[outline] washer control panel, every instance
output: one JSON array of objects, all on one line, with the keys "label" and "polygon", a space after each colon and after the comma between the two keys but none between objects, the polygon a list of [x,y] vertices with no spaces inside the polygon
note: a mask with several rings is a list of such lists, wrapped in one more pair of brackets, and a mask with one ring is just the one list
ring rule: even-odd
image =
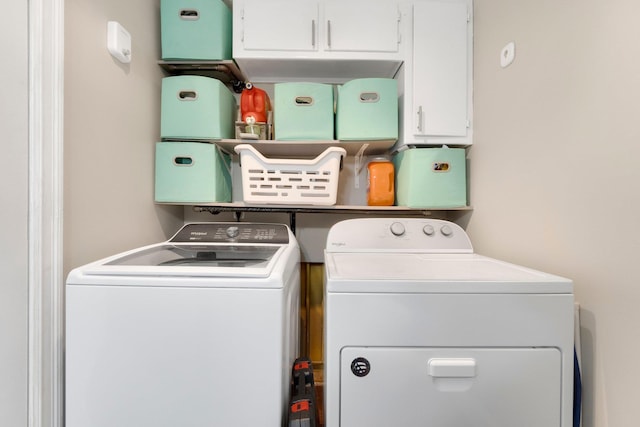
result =
[{"label": "washer control panel", "polygon": [[289,243],[289,233],[287,227],[282,224],[256,223],[246,223],[233,222],[229,223],[195,223],[187,224],[168,241],[178,243],[186,243],[190,242],[207,243],[207,242],[216,243],[232,242],[239,243],[260,243],[283,244]]},{"label": "washer control panel", "polygon": [[329,232],[326,248],[327,252],[360,252],[369,251],[392,252],[459,253],[473,253],[473,248],[469,238],[465,231],[457,224],[443,220],[412,218],[362,218],[339,222],[334,225]]}]

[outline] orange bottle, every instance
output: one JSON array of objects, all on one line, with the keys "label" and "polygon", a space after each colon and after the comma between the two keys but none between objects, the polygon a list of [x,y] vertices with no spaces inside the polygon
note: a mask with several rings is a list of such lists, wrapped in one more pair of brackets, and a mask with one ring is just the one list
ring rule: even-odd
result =
[{"label": "orange bottle", "polygon": [[375,158],[368,163],[368,179],[367,204],[371,206],[393,206],[395,195],[394,186],[394,167],[392,162],[385,158]]},{"label": "orange bottle", "polygon": [[241,114],[241,121],[247,123],[246,119],[249,117],[253,117],[256,122],[266,123],[268,112],[271,108],[269,96],[265,91],[256,87],[251,83],[247,83],[241,94],[240,106]]}]

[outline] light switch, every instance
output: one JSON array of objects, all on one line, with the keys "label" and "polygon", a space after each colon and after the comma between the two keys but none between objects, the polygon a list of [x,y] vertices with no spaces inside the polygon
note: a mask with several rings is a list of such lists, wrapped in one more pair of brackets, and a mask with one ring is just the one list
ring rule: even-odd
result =
[{"label": "light switch", "polygon": [[500,54],[500,63],[502,68],[509,66],[513,61],[515,57],[515,42],[510,42],[503,48]]},{"label": "light switch", "polygon": [[119,61],[123,63],[131,63],[131,37],[128,31],[117,22],[115,21],[108,21],[107,38],[107,46],[110,53]]}]

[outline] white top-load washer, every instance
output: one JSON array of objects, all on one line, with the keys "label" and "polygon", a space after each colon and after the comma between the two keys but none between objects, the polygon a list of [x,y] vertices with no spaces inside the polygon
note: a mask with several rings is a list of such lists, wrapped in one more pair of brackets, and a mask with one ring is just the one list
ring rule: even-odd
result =
[{"label": "white top-load washer", "polygon": [[571,280],[475,254],[468,236],[461,227],[448,221],[415,218],[346,220],[330,228],[325,251],[325,427],[442,426],[509,427],[520,426],[543,427],[570,427],[572,423],[574,335],[574,300]]},{"label": "white top-load washer", "polygon": [[66,287],[66,427],[161,427],[258,426],[279,427],[283,425],[288,405],[291,366],[298,353],[298,320],[300,289],[300,250],[295,238],[286,225],[247,223],[195,223],[186,225],[170,240],[119,254],[73,270],[68,277]]}]

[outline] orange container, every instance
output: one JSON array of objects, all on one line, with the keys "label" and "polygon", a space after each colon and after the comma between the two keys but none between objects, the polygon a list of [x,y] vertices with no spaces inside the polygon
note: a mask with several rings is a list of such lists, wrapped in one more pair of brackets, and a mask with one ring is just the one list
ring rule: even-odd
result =
[{"label": "orange container", "polygon": [[269,96],[265,91],[256,87],[251,83],[247,83],[241,94],[240,104],[241,116],[242,122],[247,123],[246,119],[249,117],[253,117],[256,122],[266,123],[267,121],[268,112],[271,108]]},{"label": "orange container", "polygon": [[377,158],[369,162],[368,167],[368,179],[367,202],[369,206],[393,206],[395,194],[394,187],[394,167],[392,162],[385,158]]}]

